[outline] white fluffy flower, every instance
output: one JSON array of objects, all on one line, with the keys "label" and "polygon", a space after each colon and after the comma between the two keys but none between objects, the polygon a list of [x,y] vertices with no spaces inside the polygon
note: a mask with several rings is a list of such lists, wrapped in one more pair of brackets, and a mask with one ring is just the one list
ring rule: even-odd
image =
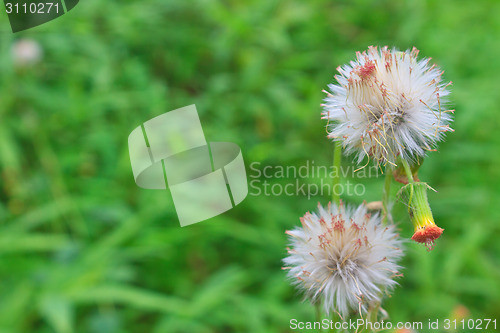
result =
[{"label": "white fluffy flower", "polygon": [[288,275],[300,289],[304,290],[306,295],[313,302],[322,301],[327,315],[333,310],[345,318],[351,310],[355,310],[362,314],[366,312],[368,303],[380,301],[385,290],[392,287],[397,283],[392,279],[399,275],[397,261],[404,254],[400,247],[401,243],[393,225],[382,226],[379,215],[371,215],[367,213],[367,209],[364,204],[356,208],[346,208],[341,202],[340,207],[329,204],[327,210],[319,205],[319,214],[308,213],[301,219],[302,227],[286,232],[290,237],[291,245],[289,249],[289,256],[284,259],[285,269],[289,270]]},{"label": "white fluffy flower", "polygon": [[357,52],[357,59],[337,69],[341,75],[335,75],[338,85],[330,84],[324,104],[323,118],[333,122],[329,129],[329,137],[343,141],[346,154],[353,153],[357,154],[359,164],[367,154],[377,162],[396,164],[397,157],[414,160],[425,155],[426,151],[432,150],[436,142],[443,138],[443,132],[450,131],[451,110],[444,110],[444,98],[449,94],[448,85],[441,82],[442,71],[434,65],[429,64],[430,58],[417,60],[418,50],[414,47],[412,51],[401,52],[395,49],[370,47],[363,53]]}]

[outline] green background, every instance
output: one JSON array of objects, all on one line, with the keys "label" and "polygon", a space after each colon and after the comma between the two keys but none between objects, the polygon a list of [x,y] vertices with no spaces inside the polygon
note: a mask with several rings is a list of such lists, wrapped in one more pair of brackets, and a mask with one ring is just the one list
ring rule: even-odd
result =
[{"label": "green background", "polygon": [[[281,267],[287,241],[284,231],[298,225],[300,215],[329,200],[329,196],[248,196],[242,204],[221,216],[181,229],[168,191],[141,190],[134,184],[128,155],[127,136],[136,126],[161,113],[196,103],[208,141],[232,141],[241,147],[249,175],[252,161],[268,165],[302,165],[308,160],[322,166],[331,163],[333,146],[325,137],[325,122],[320,119],[322,91],[333,79],[336,67],[354,58],[354,52],[375,44],[406,49],[415,46],[445,70],[444,79],[453,81],[452,108],[456,108],[454,130],[426,160],[419,175],[439,192],[429,195],[436,223],[446,231],[431,253],[418,244],[407,242],[404,275],[391,298],[383,303],[393,322],[453,318],[459,304],[467,308],[471,318],[500,318],[499,154],[500,1],[289,1],[235,1],[191,0],[105,1],[85,0],[63,17],[22,33],[12,34],[5,12],[0,17],[0,332],[86,332],[90,333],[149,332],[289,332],[289,320],[314,321],[314,311],[289,284]],[[38,64],[25,67],[15,66],[11,50],[13,42],[26,37],[39,43],[45,54]],[[343,198],[351,203],[380,199],[384,178],[354,180],[366,185],[365,196]],[[408,239],[414,233],[401,203],[394,205],[402,237]],[[321,179],[303,179],[304,183],[318,183]]]}]

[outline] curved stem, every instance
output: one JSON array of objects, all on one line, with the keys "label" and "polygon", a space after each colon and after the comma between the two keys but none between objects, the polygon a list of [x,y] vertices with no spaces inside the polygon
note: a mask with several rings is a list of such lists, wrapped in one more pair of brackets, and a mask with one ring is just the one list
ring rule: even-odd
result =
[{"label": "curved stem", "polygon": [[386,172],[384,186],[384,190],[382,202],[383,206],[383,215],[382,224],[385,225],[387,224],[389,213],[388,205],[389,205],[390,192],[392,179],[393,175],[392,174],[392,169],[389,165],[386,169]]},{"label": "curved stem", "polygon": [[332,316],[330,324],[330,332],[336,333],[337,331],[337,329],[335,327],[335,322],[336,324],[339,320],[338,316],[333,310],[332,312]]},{"label": "curved stem", "polygon": [[334,146],[333,170],[332,189],[332,202],[338,205],[340,204],[340,196],[338,192],[336,190],[340,185],[340,173],[341,173],[340,169],[342,154],[342,145],[340,141],[335,141]]},{"label": "curved stem", "polygon": [[408,179],[408,184],[410,184],[414,183],[413,176],[411,169],[407,161],[403,159],[401,159],[402,164],[405,171],[406,175]]},{"label": "curved stem", "polygon": [[376,304],[371,305],[367,315],[367,321],[371,322],[373,324],[377,322],[378,320],[378,315],[381,304],[380,302],[374,303]]},{"label": "curved stem", "polygon": [[[321,308],[321,303],[322,302],[318,301],[315,303],[315,307],[316,313],[315,311],[316,316],[315,321],[317,322],[321,322],[322,318],[321,320],[322,313]],[[318,332],[322,332],[321,324]]]},{"label": "curved stem", "polygon": [[411,217],[412,215],[412,208],[411,210],[412,205],[414,190],[414,186],[412,186],[416,183],[414,181],[412,172],[410,167],[407,161],[403,159],[401,159],[402,164],[406,174],[408,181],[409,190],[408,199],[408,211]]}]

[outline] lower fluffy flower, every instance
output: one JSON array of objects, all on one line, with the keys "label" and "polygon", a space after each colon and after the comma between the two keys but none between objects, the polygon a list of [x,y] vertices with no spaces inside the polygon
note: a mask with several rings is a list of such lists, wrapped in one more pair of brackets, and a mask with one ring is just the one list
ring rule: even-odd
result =
[{"label": "lower fluffy flower", "polygon": [[346,208],[341,202],[340,206],[330,203],[326,209],[318,204],[318,213],[307,213],[301,219],[302,227],[287,232],[290,240],[289,256],[284,259],[285,269],[289,270],[288,275],[299,289],[303,290],[312,302],[322,301],[326,314],[334,311],[345,317],[353,310],[362,314],[366,313],[368,305],[373,302],[380,302],[384,292],[396,284],[394,278],[401,275],[398,271],[400,267],[397,262],[403,254],[400,240],[394,225],[382,226],[379,214],[369,215],[365,204],[355,208]]}]

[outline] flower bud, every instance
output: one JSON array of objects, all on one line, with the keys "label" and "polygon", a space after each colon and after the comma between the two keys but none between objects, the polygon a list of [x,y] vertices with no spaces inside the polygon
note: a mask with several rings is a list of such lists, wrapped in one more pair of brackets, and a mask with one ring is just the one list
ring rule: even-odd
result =
[{"label": "flower bud", "polygon": [[440,237],[444,230],[436,225],[434,221],[427,197],[427,191],[429,187],[426,183],[416,182],[403,187],[401,191],[408,203],[408,210],[410,217],[415,229],[415,232],[411,239],[417,242],[425,244],[428,249],[432,251],[435,240]]}]

